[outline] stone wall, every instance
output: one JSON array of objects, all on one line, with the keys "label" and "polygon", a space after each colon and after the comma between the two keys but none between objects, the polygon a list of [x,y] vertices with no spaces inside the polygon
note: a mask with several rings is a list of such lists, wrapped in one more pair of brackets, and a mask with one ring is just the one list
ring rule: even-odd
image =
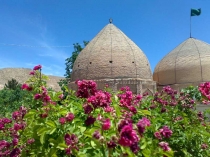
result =
[{"label": "stone wall", "polygon": [[[113,91],[117,91],[118,90],[122,87],[129,86],[133,93],[138,94],[142,94],[146,92],[147,92],[151,95],[155,93],[156,89],[156,82],[154,81],[138,79],[104,79],[100,80],[94,80],[97,84],[98,89],[104,89],[105,85],[108,85]],[[77,90],[77,86],[76,86],[75,82],[70,82],[69,84],[69,88],[75,90]]]}]

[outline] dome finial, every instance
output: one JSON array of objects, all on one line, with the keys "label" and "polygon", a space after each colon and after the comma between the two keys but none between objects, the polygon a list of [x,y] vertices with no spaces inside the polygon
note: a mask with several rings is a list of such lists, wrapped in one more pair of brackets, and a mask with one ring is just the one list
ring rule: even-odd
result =
[{"label": "dome finial", "polygon": [[109,20],[110,25],[113,21],[113,19],[111,17]]}]

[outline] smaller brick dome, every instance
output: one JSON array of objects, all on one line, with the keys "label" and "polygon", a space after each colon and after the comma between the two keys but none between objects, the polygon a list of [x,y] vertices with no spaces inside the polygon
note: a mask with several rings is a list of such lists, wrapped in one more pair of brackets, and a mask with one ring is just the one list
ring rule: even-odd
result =
[{"label": "smaller brick dome", "polygon": [[156,81],[159,85],[190,84],[197,84],[197,86],[200,82],[209,81],[210,81],[210,45],[202,41],[198,40],[194,38],[189,38],[182,43],[164,57],[157,65],[154,72],[153,77],[154,81]]},{"label": "smaller brick dome", "polygon": [[71,79],[72,82],[79,79],[91,80],[112,79],[124,79],[131,78],[147,80],[152,80],[152,75],[149,63],[147,58],[141,49],[132,41],[120,30],[115,26],[111,22],[101,30],[89,43],[82,51],[78,56],[74,64]]}]

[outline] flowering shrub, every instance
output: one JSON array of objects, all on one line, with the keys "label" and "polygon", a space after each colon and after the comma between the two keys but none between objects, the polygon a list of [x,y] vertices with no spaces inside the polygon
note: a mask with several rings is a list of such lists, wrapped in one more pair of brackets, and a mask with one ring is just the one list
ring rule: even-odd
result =
[{"label": "flowering shrub", "polygon": [[[129,87],[123,87],[119,92],[115,93],[111,92],[107,87],[103,90],[98,90],[96,83],[92,81],[80,80],[76,82],[78,88],[77,92],[69,90],[65,100],[62,92],[55,92],[51,90],[47,90],[46,83],[46,77],[41,74],[41,65],[37,65],[30,74],[32,76],[30,80],[23,85],[22,89],[28,91],[28,96],[25,102],[29,107],[22,107],[17,111],[13,112],[11,118],[0,118],[0,125],[0,156],[10,156],[14,157],[23,156],[48,156],[52,157],[61,156],[77,156],[82,157],[91,156],[104,157],[109,156],[115,157],[124,156],[155,157],[166,156],[170,157],[175,156],[194,156],[199,157],[208,156],[210,152],[209,148],[210,144],[210,127],[205,114],[195,110],[196,105],[194,100],[189,94],[183,93],[179,93],[168,86],[163,88],[163,91],[152,96],[147,95],[143,96],[133,94]],[[210,86],[201,87],[203,96],[208,98],[208,93],[210,90]]]}]

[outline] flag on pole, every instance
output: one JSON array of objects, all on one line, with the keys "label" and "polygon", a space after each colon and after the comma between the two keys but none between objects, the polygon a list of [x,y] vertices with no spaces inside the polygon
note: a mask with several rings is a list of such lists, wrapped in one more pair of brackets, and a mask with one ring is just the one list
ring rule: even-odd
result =
[{"label": "flag on pole", "polygon": [[201,9],[191,9],[191,16],[199,16],[201,13]]}]

